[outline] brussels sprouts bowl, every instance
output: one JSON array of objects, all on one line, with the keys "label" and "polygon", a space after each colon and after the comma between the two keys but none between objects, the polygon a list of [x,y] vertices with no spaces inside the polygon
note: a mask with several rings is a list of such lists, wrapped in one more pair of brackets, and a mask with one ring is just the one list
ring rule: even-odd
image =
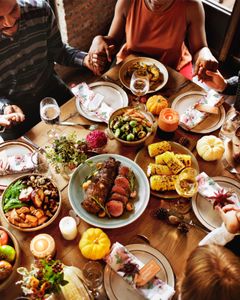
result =
[{"label": "brussels sprouts bowl", "polygon": [[135,107],[125,107],[117,110],[112,114],[109,120],[108,125],[108,134],[110,138],[115,138],[117,141],[126,146],[139,146],[146,145],[152,142],[154,138],[157,128],[157,122],[152,114],[142,109]]}]

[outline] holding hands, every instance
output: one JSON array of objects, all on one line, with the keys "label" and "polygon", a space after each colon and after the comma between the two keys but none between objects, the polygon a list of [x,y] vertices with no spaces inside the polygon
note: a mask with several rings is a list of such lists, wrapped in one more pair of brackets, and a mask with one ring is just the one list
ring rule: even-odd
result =
[{"label": "holding hands", "polygon": [[3,115],[0,115],[0,125],[5,127],[9,127],[17,123],[23,122],[25,120],[25,116],[23,113],[23,112],[18,106],[14,105],[9,105],[5,107]]}]

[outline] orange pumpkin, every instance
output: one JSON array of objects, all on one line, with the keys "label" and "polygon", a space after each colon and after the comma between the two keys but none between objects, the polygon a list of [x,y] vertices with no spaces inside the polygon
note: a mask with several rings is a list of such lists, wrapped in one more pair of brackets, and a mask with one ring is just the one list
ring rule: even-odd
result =
[{"label": "orange pumpkin", "polygon": [[155,115],[159,115],[162,109],[167,108],[168,106],[168,101],[163,96],[159,95],[153,95],[155,96],[151,96],[147,101],[146,106],[148,111]]}]

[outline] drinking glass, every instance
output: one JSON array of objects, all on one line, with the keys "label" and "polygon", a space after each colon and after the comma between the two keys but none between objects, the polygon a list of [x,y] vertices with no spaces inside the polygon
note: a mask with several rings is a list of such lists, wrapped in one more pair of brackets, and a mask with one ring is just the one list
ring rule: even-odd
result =
[{"label": "drinking glass", "polygon": [[50,138],[57,137],[59,136],[59,132],[54,125],[58,124],[59,123],[60,115],[60,108],[56,100],[50,97],[47,97],[40,101],[40,114],[42,121],[43,121],[48,124],[53,125],[53,127],[52,129],[48,131],[48,135]]},{"label": "drinking glass", "polygon": [[236,135],[237,137],[239,133],[240,123],[240,113],[237,111],[236,111],[234,107],[231,107],[227,113],[226,117],[222,126],[219,133],[219,137],[223,140],[227,140],[226,139],[230,140]]},{"label": "drinking glass", "polygon": [[178,194],[183,197],[188,198],[192,197],[193,195],[197,193],[198,187],[197,181],[196,180],[197,172],[194,168],[188,167],[190,168],[185,168],[178,176],[175,183],[175,188]]},{"label": "drinking glass", "polygon": [[86,284],[91,292],[95,299],[99,297],[100,293],[99,290],[101,289],[103,281],[103,272],[102,265],[98,262],[92,261],[90,261],[84,265],[83,270],[83,274]]},{"label": "drinking glass", "polygon": [[32,154],[31,159],[34,166],[35,172],[36,172],[47,177],[52,177],[49,164],[47,160],[46,155],[43,151],[43,149],[41,149],[34,151]]},{"label": "drinking glass", "polygon": [[130,84],[130,89],[133,94],[137,96],[136,100],[135,100],[137,105],[139,105],[139,103],[140,97],[145,95],[149,90],[150,83],[149,80],[149,76],[147,71],[142,69],[139,69],[134,71],[131,77]]}]

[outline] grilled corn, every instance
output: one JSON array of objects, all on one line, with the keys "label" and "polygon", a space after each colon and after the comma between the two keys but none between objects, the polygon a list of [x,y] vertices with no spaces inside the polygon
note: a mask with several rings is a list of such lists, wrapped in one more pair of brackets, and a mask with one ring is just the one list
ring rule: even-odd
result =
[{"label": "grilled corn", "polygon": [[154,175],[150,177],[150,186],[152,190],[159,191],[166,191],[175,190],[175,183],[177,179],[177,175],[168,175],[170,176],[164,175]]},{"label": "grilled corn", "polygon": [[186,167],[190,167],[192,163],[191,158],[191,156],[187,154],[175,154],[175,157],[179,159],[185,166]]},{"label": "grilled corn", "polygon": [[173,174],[178,174],[181,170],[185,168],[185,166],[174,154],[174,153],[166,151],[164,157],[164,161],[170,169],[171,170]]},{"label": "grilled corn", "polygon": [[[162,165],[166,164],[164,160],[165,153],[161,153],[163,154],[160,154],[156,156],[155,157],[155,163],[157,164],[161,164]],[[174,152],[170,152],[173,153],[174,155]]]},{"label": "grilled corn", "polygon": [[161,142],[154,143],[149,145],[148,148],[148,152],[150,157],[153,157],[157,155],[165,152],[166,151],[171,151],[171,146],[169,142],[165,141],[161,141]]},{"label": "grilled corn", "polygon": [[156,175],[172,175],[172,173],[168,166],[166,165],[164,165],[151,163],[148,165],[147,172],[147,176]]}]

